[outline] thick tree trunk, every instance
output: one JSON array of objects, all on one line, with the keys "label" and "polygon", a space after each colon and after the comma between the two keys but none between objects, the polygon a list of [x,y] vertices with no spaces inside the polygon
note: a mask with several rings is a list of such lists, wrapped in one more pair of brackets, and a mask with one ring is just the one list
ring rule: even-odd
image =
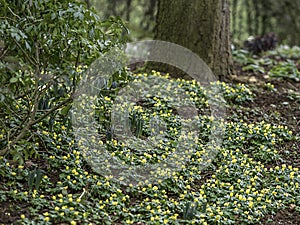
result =
[{"label": "thick tree trunk", "polygon": [[231,59],[230,36],[230,16],[228,0],[158,0],[158,10],[156,30],[156,39],[175,43],[191,50],[202,58],[212,70],[216,76],[223,77],[229,75],[231,71],[232,59]]}]

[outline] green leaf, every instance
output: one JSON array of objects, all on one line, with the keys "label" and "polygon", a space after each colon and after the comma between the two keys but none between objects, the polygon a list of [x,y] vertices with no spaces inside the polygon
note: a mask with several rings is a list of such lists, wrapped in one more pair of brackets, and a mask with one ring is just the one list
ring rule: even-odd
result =
[{"label": "green leaf", "polygon": [[62,116],[66,116],[68,113],[71,107],[71,104],[68,105],[61,109],[61,114]]},{"label": "green leaf", "polygon": [[28,182],[29,190],[32,190],[34,180],[35,176],[35,171],[31,171],[28,175]]},{"label": "green leaf", "polygon": [[18,63],[19,62],[18,58],[17,58],[13,56],[5,56],[4,59],[5,62],[12,63]]},{"label": "green leaf", "polygon": [[1,92],[0,94],[0,102],[3,102],[5,98],[5,97]]},{"label": "green leaf", "polygon": [[42,180],[43,173],[42,170],[38,169],[36,171],[36,179],[35,184],[35,188],[37,191],[39,187]]},{"label": "green leaf", "polygon": [[52,36],[54,37],[57,36],[58,31],[57,28],[54,28]]},{"label": "green leaf", "polygon": [[31,51],[31,46],[27,43],[29,42],[25,41],[25,45],[28,50]]},{"label": "green leaf", "polygon": [[84,18],[84,14],[83,14],[80,12],[75,12],[74,14],[74,18],[80,18],[78,19],[83,20]]},{"label": "green leaf", "polygon": [[18,78],[17,77],[13,77],[10,79],[10,83],[14,83],[18,82]]},{"label": "green leaf", "polygon": [[51,20],[55,19],[56,17],[56,13],[52,13],[51,16]]}]

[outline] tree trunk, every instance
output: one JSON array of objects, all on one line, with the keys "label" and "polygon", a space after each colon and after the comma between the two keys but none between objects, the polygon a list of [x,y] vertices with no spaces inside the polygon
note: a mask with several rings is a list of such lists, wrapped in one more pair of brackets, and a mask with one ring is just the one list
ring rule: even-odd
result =
[{"label": "tree trunk", "polygon": [[235,21],[237,21],[236,17],[237,19],[237,14],[238,0],[233,0],[231,4],[233,5],[231,5],[232,9],[231,15],[232,21],[231,20],[232,24],[232,33],[234,34],[238,32],[237,28],[236,30],[237,26],[237,22]]},{"label": "tree trunk", "polygon": [[250,0],[246,0],[245,2],[246,12],[246,19],[247,29],[248,35],[255,35],[252,28],[253,24],[252,12],[254,9],[252,7],[251,2]]},{"label": "tree trunk", "polygon": [[230,16],[228,0],[192,0],[188,1],[184,0],[158,0],[158,9],[156,31],[156,39],[171,42],[180,45],[189,49],[200,56],[205,63],[211,68],[215,75],[221,78],[230,74],[232,64],[230,42]]},{"label": "tree trunk", "polygon": [[91,3],[90,5],[90,0],[85,0],[85,2],[87,6],[88,9],[90,9]]}]

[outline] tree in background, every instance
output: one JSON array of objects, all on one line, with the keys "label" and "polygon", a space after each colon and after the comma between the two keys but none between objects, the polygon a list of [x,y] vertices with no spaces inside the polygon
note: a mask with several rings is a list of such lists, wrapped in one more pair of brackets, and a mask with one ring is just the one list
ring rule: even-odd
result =
[{"label": "tree in background", "polygon": [[276,16],[276,21],[279,29],[277,31],[280,39],[284,40],[287,44],[292,45],[300,45],[300,13],[299,15],[300,9],[300,1],[288,0],[284,0],[282,1],[278,1],[274,13]]},{"label": "tree in background", "polygon": [[156,39],[175,43],[191,50],[198,55],[205,61],[215,74],[221,78],[230,74],[232,61],[231,59],[230,36],[229,29],[230,23],[229,19],[230,13],[228,0],[204,0],[200,1],[168,0],[158,0],[158,9],[156,29]]},{"label": "tree in background", "polygon": [[276,0],[278,1],[270,0],[263,0],[265,1],[257,0],[231,0],[232,20],[232,33],[234,41],[237,42],[244,40],[249,36],[264,35],[267,33],[273,32],[277,34],[279,38],[280,43],[284,43],[290,45],[300,45],[300,18],[299,14],[300,6],[300,2],[292,0]]},{"label": "tree in background", "polygon": [[157,8],[157,0],[113,0],[115,1],[107,0],[88,0],[89,4],[94,7],[98,12],[101,17],[105,18],[109,18],[110,16],[114,16],[122,18],[122,20],[127,22],[127,26],[131,32],[131,36],[130,36],[133,40],[137,39],[141,39],[151,37],[153,37],[154,33],[155,19]]},{"label": "tree in background", "polygon": [[[274,32],[279,36],[279,43],[282,43],[290,45],[300,45],[300,39],[298,38],[300,35],[300,18],[299,14],[300,6],[300,1],[290,0],[229,0],[231,15],[231,32],[234,43],[246,40],[250,36],[263,35],[267,33]],[[109,0],[82,0],[83,2],[87,2],[89,6],[94,6],[98,12],[103,18],[107,18],[112,15],[121,17],[123,20],[128,22],[128,26],[131,32],[131,38],[134,39],[153,38],[154,34],[155,20],[157,12],[157,4],[158,0],[117,0],[113,1]]]}]

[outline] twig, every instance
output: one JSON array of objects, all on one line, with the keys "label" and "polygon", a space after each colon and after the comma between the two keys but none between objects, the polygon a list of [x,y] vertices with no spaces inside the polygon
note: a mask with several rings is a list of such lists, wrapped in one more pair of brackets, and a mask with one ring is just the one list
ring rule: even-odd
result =
[{"label": "twig", "polygon": [[82,193],[79,197],[79,199],[81,199],[85,193],[86,192],[85,188],[83,188],[83,192]]},{"label": "twig", "polygon": [[39,118],[32,122],[30,126],[34,125],[34,124],[38,123],[49,115],[53,112],[61,107],[66,104],[72,101],[73,99],[72,95],[71,97],[60,103],[54,107],[52,108],[46,113]]},{"label": "twig", "polygon": [[[10,146],[15,144],[25,136],[27,131],[34,125],[40,122],[41,121],[53,112],[61,107],[66,104],[72,101],[73,97],[71,94],[71,97],[60,103],[54,107],[50,109],[50,110],[39,118],[35,120],[30,120],[26,125],[20,132],[16,138],[11,142],[10,142],[9,146],[8,146],[0,151],[0,155],[4,155],[9,151],[10,147]],[[31,114],[31,118],[32,116],[34,114]]]},{"label": "twig", "polygon": [[17,23],[17,21],[11,18],[5,16],[1,16],[0,19],[4,19],[13,21],[13,22]]},{"label": "twig", "polygon": [[26,52],[15,39],[13,39],[15,43],[16,43],[23,53],[28,60],[29,60],[32,65],[36,65],[38,63],[33,61],[36,61],[30,57]]},{"label": "twig", "polygon": [[8,7],[9,11],[16,17],[19,19],[22,19],[9,8],[11,7]]},{"label": "twig", "polygon": [[5,47],[1,55],[0,54],[0,59],[5,56],[6,52],[7,54],[8,49],[9,48]]},{"label": "twig", "polygon": [[36,54],[36,75],[40,73],[39,64],[40,63],[39,56],[39,47],[37,42],[35,42]]}]

